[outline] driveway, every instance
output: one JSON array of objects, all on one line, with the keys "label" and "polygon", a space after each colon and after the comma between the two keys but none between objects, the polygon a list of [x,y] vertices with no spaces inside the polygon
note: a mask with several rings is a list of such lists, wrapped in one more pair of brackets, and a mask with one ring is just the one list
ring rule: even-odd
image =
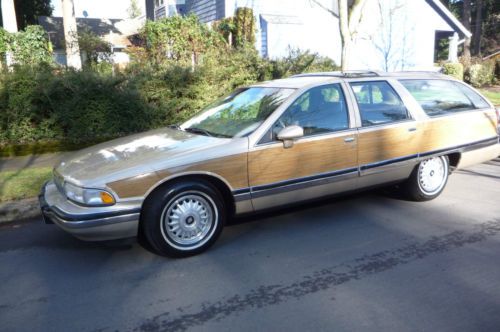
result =
[{"label": "driveway", "polygon": [[431,202],[417,203],[400,200],[379,192],[359,194],[291,210],[242,220],[226,228],[217,244],[207,253],[191,258],[175,260],[155,256],[137,245],[118,242],[103,244],[79,242],[52,225],[45,225],[39,220],[0,227],[0,331],[354,331],[499,331],[500,321],[500,159],[452,175],[442,196]]}]

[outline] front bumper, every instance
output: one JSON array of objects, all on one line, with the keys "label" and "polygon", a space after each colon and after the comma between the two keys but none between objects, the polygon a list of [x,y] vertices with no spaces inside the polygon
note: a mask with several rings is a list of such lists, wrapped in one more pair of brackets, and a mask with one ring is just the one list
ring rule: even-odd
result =
[{"label": "front bumper", "polygon": [[40,205],[43,216],[46,223],[54,223],[67,232],[82,240],[91,241],[112,240],[133,237],[137,236],[140,212],[140,204],[137,202],[118,203],[112,206],[106,207],[85,207],[77,205],[67,200],[59,191],[53,182],[49,181],[43,186],[39,198]]}]

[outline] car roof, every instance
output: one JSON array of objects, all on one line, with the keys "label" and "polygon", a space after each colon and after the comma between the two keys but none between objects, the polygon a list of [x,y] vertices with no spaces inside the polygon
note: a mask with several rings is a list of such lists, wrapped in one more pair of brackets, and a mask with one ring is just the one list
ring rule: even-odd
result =
[{"label": "car roof", "polygon": [[322,72],[306,73],[292,76],[288,78],[262,82],[251,85],[254,87],[265,87],[288,88],[302,88],[311,85],[344,80],[349,81],[363,79],[363,80],[370,79],[409,78],[431,78],[452,79],[452,78],[439,72],[425,71],[413,71],[391,72],[369,71],[346,71],[342,72],[338,71],[332,72]]},{"label": "car roof", "polygon": [[305,77],[292,76],[292,77],[256,83],[251,87],[264,87],[287,88],[292,88],[296,89],[304,87],[310,85],[314,84],[318,84],[329,81],[332,81],[332,77],[326,76],[303,76]]}]

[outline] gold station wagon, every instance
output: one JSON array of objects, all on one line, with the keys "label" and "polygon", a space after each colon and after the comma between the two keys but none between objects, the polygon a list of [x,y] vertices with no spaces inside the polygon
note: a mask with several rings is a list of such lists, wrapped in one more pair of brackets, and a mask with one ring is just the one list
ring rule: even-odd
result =
[{"label": "gold station wagon", "polygon": [[75,153],[55,167],[53,179],[44,185],[39,199],[46,223],[53,223],[82,240],[106,240],[140,236],[159,254],[171,256],[188,256],[205,250],[217,240],[227,219],[234,216],[356,190],[397,183],[409,198],[419,201],[432,200],[442,192],[452,171],[462,167],[492,159],[500,154],[498,133],[499,115],[491,103],[466,84],[437,73],[332,72],[300,75],[289,78],[265,82],[242,88],[208,106],[204,111],[182,124],[125,137],[84,149]]}]

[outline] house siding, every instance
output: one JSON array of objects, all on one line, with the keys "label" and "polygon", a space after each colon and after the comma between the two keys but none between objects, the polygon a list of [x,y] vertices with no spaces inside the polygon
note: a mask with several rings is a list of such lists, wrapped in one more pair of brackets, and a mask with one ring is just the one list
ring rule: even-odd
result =
[{"label": "house siding", "polygon": [[219,20],[225,17],[225,0],[187,0],[185,6],[186,13],[194,13],[199,17],[200,21],[204,23],[208,23],[214,21]]}]

